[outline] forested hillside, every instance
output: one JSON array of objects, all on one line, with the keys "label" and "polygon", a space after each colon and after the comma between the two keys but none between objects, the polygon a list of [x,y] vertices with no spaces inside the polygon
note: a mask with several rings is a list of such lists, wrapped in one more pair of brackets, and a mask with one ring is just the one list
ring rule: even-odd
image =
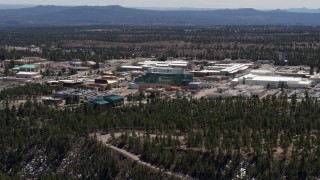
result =
[{"label": "forested hillside", "polygon": [[[44,86],[34,85],[23,86],[24,92],[20,91],[22,87],[18,87],[0,92],[0,102],[8,105],[24,96],[28,96],[30,100],[18,106],[8,106],[4,109],[0,110],[0,143],[1,147],[0,154],[0,179],[28,179],[26,178],[44,179],[133,179],[141,178],[141,173],[145,179],[171,179],[168,177],[151,171],[118,154],[113,152],[108,149],[104,145],[89,137],[89,129],[86,128],[82,130],[76,128],[71,117],[67,117],[66,125],[59,125],[61,118],[65,112],[73,116],[76,112],[70,110],[64,111],[53,109],[31,99],[42,93],[46,94],[50,88]],[[76,111],[84,111],[80,109]],[[84,126],[87,126],[85,122]]]},{"label": "forested hillside", "polygon": [[[12,177],[63,177],[93,179],[115,178],[120,176],[124,167],[116,156],[111,156],[110,151],[104,146],[89,138],[89,133],[102,132],[110,133],[122,130],[146,131],[146,135],[142,138],[135,136],[123,135],[112,144],[139,155],[145,161],[158,166],[199,179],[231,179],[236,177],[262,179],[311,179],[320,177],[320,143],[319,139],[320,119],[320,105],[318,101],[310,98],[298,102],[295,97],[290,101],[285,97],[278,98],[269,97],[262,100],[237,98],[224,100],[173,100],[167,101],[155,99],[146,104],[133,105],[116,108],[96,109],[87,104],[75,109],[56,110],[33,101],[28,101],[18,107],[8,107],[0,111],[0,139],[1,149],[0,157],[1,161],[0,168],[3,176]],[[28,164],[38,163],[39,169],[30,170]],[[178,140],[179,136],[186,136],[185,143]],[[156,138],[152,138],[149,134],[160,134]],[[132,177],[138,176],[139,168],[136,172]],[[76,157],[69,154],[75,151]]]},{"label": "forested hillside", "polygon": [[[123,59],[145,57],[152,57],[165,59],[169,57],[204,60],[221,60],[228,58],[235,60],[240,59],[246,59],[254,61],[259,60],[274,60],[276,64],[281,64],[278,60],[278,53],[282,52],[286,53],[287,65],[304,65],[320,67],[320,38],[319,27],[297,26],[227,26],[194,27],[192,26],[178,27],[168,27],[164,26],[156,27],[107,26],[79,27],[52,27],[30,28],[0,28],[0,60],[11,59],[17,59],[29,56],[39,56],[54,61],[62,61],[75,59],[88,60],[99,62],[104,62],[111,59]],[[6,46],[19,46],[28,47],[34,45],[41,48],[41,52],[22,51],[14,50],[6,50]]]}]

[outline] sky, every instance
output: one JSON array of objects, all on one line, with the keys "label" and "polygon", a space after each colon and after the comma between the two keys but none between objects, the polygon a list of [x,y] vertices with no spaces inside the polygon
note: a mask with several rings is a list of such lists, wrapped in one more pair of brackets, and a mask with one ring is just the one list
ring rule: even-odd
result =
[{"label": "sky", "polygon": [[300,8],[304,7],[314,9],[320,8],[320,0],[0,0],[0,4],[23,4],[46,5],[98,5],[102,6],[109,5],[120,5],[126,7],[182,7],[205,8],[246,8],[269,9],[273,9],[296,8]]}]

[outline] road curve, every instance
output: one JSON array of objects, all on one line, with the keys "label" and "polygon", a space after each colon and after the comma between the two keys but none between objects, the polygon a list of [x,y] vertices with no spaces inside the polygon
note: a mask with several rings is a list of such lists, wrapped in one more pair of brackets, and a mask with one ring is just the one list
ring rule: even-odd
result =
[{"label": "road curve", "polygon": [[113,145],[108,143],[108,138],[109,140],[110,136],[109,134],[103,135],[98,135],[97,133],[97,138],[98,140],[103,142],[107,147],[135,161],[139,164],[145,166],[158,172],[162,172],[170,176],[172,176],[176,178],[183,179],[191,179],[193,178],[181,175],[178,174],[152,165],[151,164],[141,160],[138,156],[127,151],[114,146]]}]

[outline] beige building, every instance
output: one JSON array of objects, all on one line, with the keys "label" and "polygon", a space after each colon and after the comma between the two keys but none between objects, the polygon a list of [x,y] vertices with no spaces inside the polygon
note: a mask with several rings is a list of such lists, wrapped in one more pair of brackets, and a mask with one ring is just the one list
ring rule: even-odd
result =
[{"label": "beige building", "polygon": [[16,78],[25,78],[32,79],[41,78],[42,76],[37,72],[23,72],[21,71],[16,74]]}]

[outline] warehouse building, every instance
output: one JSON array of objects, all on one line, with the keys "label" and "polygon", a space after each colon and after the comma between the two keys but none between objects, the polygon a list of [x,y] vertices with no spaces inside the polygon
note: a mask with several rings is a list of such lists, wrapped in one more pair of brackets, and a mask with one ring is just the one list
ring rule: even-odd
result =
[{"label": "warehouse building", "polygon": [[139,66],[121,66],[120,69],[122,71],[143,71],[143,67]]},{"label": "warehouse building", "polygon": [[106,101],[102,99],[94,99],[96,100],[92,100],[91,103],[92,105],[93,103],[94,108],[101,107],[111,106],[109,105],[112,104],[108,101]]},{"label": "warehouse building", "polygon": [[122,71],[138,71],[140,72],[146,70],[150,68],[157,68],[155,67],[164,68],[175,68],[190,69],[191,65],[188,61],[179,60],[176,60],[172,61],[142,61],[137,63],[137,65],[133,66],[121,66],[120,69]]},{"label": "warehouse building", "polygon": [[171,61],[143,61],[138,63],[138,65],[144,68],[156,67],[171,68],[179,68],[186,69],[190,67],[190,63],[188,61],[180,60],[173,60]]},{"label": "warehouse building", "polygon": [[25,72],[21,71],[16,74],[16,78],[20,78],[31,79],[38,79],[42,77],[38,72]]},{"label": "warehouse building", "polygon": [[312,86],[314,82],[308,79],[307,79],[295,77],[273,76],[262,76],[250,74],[237,78],[236,78],[232,80],[232,84],[235,85],[243,84],[251,86],[256,85],[264,86],[266,88],[282,88],[280,87],[287,88],[308,88]]},{"label": "warehouse building", "polygon": [[229,63],[231,64],[215,64],[212,66],[207,66],[206,69],[198,71],[191,71],[191,73],[193,73],[195,77],[201,77],[219,75],[226,76],[233,75],[245,72],[250,66],[249,64]]},{"label": "warehouse building", "polygon": [[104,100],[110,102],[112,106],[119,106],[124,104],[124,97],[119,95],[111,94],[113,95],[103,96],[103,98]]},{"label": "warehouse building", "polygon": [[98,98],[91,101],[89,102],[94,105],[94,107],[111,106],[120,106],[124,104],[124,97],[119,95],[111,94],[113,95],[109,95]]}]

